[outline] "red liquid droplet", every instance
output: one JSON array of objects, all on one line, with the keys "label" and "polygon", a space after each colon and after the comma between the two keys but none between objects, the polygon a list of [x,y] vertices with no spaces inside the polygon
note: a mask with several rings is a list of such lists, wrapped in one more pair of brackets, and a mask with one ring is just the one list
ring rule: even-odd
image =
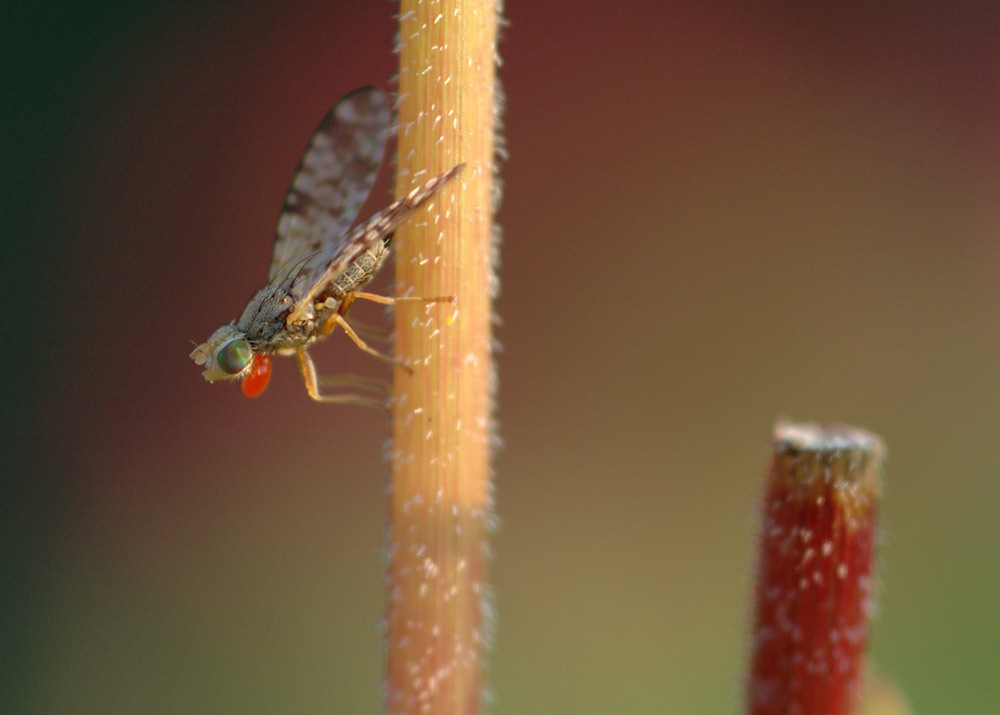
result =
[{"label": "red liquid droplet", "polygon": [[242,392],[248,397],[253,398],[259,396],[266,388],[271,375],[272,365],[270,356],[254,352],[251,365],[241,383]]}]

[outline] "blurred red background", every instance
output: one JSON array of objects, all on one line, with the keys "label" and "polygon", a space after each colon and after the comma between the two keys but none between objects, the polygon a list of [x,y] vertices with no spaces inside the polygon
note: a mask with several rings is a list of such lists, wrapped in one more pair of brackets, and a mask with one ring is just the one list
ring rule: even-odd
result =
[{"label": "blurred red background", "polygon": [[[496,459],[499,531],[494,576],[500,625],[490,674],[499,713],[735,712],[741,704],[757,493],[767,459],[766,440],[775,417],[848,421],[881,433],[889,447],[882,550],[884,587],[873,639],[875,664],[897,678],[917,712],[986,712],[1000,709],[995,683],[1000,637],[997,326],[1000,11],[992,4],[718,4],[641,2],[625,5],[511,3],[501,49],[509,159],[504,165],[499,417],[506,446]],[[265,277],[274,222],[297,159],[317,122],[339,97],[361,84],[390,85],[394,4],[359,2],[254,5],[44,6],[5,10],[9,235],[12,304],[4,525],[7,555],[4,710],[36,712],[374,712],[379,701],[385,465],[380,458],[389,430],[380,414],[311,404],[290,360],[279,360],[269,392],[250,402],[233,386],[207,385],[186,354],[220,324],[234,318]],[[381,372],[345,340],[330,339],[313,353],[327,372]],[[388,199],[385,176],[371,205]]]}]

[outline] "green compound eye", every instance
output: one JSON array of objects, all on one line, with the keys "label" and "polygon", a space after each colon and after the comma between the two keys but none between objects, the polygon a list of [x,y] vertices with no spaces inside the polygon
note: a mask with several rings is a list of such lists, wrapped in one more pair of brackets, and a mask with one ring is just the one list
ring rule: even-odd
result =
[{"label": "green compound eye", "polygon": [[229,342],[218,352],[216,361],[220,369],[226,373],[232,375],[236,375],[242,372],[250,362],[252,356],[252,352],[246,339],[238,339]]}]

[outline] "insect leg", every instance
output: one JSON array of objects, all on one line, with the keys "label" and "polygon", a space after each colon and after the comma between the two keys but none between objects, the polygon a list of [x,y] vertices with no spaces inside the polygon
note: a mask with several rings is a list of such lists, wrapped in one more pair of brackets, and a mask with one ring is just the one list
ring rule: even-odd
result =
[{"label": "insect leg", "polygon": [[[332,395],[324,395],[319,393],[319,381],[314,363],[304,348],[299,348],[296,352],[296,359],[304,380],[309,397],[318,402],[342,404],[353,404],[385,410],[389,409],[386,402],[367,396],[348,393]],[[322,382],[327,383],[326,378]]]},{"label": "insect leg", "polygon": [[[357,334],[369,340],[387,343],[391,342],[391,332],[366,323],[352,317],[352,327]],[[337,325],[337,320],[331,314],[322,325],[319,331],[321,335],[328,335],[334,331]],[[341,308],[340,315],[346,315],[346,311]]]},{"label": "insect leg", "polygon": [[348,323],[344,317],[338,313],[335,313],[330,317],[334,324],[339,324],[345,332],[358,347],[367,353],[373,356],[406,370],[409,373],[413,375],[414,371],[411,367],[402,364],[392,356],[384,354],[370,347],[362,340]]},{"label": "insect leg", "polygon": [[[454,302],[455,296],[437,297],[433,298],[411,297],[390,297],[364,292],[353,291],[345,298],[339,313],[345,316],[351,305],[358,298],[384,305],[393,305],[398,302],[420,302],[424,303],[445,302]],[[382,329],[365,323],[352,317],[351,324],[357,334],[369,340],[375,340],[387,343],[391,341],[391,332]],[[336,326],[331,324],[329,330]]]},{"label": "insect leg", "polygon": [[454,303],[456,298],[454,295],[449,296],[429,297],[392,297],[364,292],[355,291],[352,294],[354,298],[367,300],[373,302],[385,305],[393,305],[400,302],[421,302],[426,303],[443,302]]},{"label": "insect leg", "polygon": [[357,334],[369,341],[377,341],[388,344],[391,340],[391,332],[382,328],[362,322],[352,315],[351,324]]},{"label": "insect leg", "polygon": [[390,391],[390,382],[381,379],[357,375],[345,374],[340,375],[318,376],[318,384],[322,387],[335,387],[348,386],[362,390],[369,390],[381,395],[388,395]]}]

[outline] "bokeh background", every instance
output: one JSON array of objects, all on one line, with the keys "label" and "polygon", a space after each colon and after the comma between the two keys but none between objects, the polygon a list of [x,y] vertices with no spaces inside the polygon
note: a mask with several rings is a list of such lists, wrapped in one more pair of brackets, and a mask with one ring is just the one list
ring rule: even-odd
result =
[{"label": "bokeh background", "polygon": [[[490,679],[499,713],[739,712],[746,655],[756,501],[775,417],[844,421],[880,432],[890,448],[883,515],[881,612],[873,632],[874,661],[897,680],[918,712],[1000,713],[1000,528],[998,271],[1000,267],[1000,12],[995,3],[666,3],[509,3],[501,74],[508,96],[504,177],[499,417],[506,446],[495,458],[500,530],[493,573],[499,621]],[[392,3],[354,2],[243,4],[6,4],[3,11],[6,339],[1,710],[13,713],[376,712],[379,688],[387,423],[371,411],[311,404],[290,361],[279,361],[270,391],[250,402],[233,386],[207,385],[187,356],[192,344],[235,316],[265,276],[276,213],[309,133],[336,99],[360,84],[386,84],[394,71]],[[313,353],[327,371],[380,371],[344,340],[331,339]]]}]

